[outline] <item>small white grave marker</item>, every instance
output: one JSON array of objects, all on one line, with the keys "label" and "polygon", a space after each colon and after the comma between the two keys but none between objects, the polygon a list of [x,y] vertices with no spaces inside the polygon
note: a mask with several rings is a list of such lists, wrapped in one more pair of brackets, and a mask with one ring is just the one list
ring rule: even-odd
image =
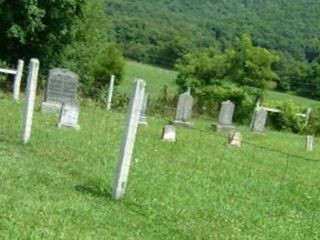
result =
[{"label": "small white grave marker", "polygon": [[79,107],[76,105],[72,105],[63,103],[61,110],[60,119],[58,126],[60,128],[65,127],[69,128],[73,128],[77,130],[80,130],[80,126],[78,125],[79,111]]},{"label": "small white grave marker", "polygon": [[241,147],[242,137],[241,133],[239,132],[232,132],[234,133],[230,133],[229,140],[229,145],[233,147],[239,147],[239,148]]},{"label": "small white grave marker", "polygon": [[162,139],[165,141],[170,142],[175,142],[176,140],[176,127],[172,125],[166,125],[163,129],[162,135]]}]

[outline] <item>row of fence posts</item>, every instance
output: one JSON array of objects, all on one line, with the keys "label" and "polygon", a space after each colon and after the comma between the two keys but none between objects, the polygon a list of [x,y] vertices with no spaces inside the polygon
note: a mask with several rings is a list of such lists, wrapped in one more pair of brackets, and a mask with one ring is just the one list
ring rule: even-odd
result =
[{"label": "row of fence posts", "polygon": [[18,60],[18,61],[16,69],[8,69],[0,68],[0,73],[14,75],[15,77],[14,76],[13,92],[13,96],[14,100],[18,101],[19,99],[21,83],[22,78],[23,74],[24,66],[24,61],[22,60]]}]

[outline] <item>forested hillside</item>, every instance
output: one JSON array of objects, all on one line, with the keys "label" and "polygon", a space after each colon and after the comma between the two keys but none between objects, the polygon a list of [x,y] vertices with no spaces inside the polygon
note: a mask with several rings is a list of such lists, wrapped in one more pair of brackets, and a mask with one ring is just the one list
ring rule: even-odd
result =
[{"label": "forested hillside", "polygon": [[228,47],[233,38],[245,32],[251,34],[255,44],[266,48],[289,53],[297,59],[302,60],[306,58],[310,61],[319,54],[320,22],[319,16],[320,10],[320,1],[314,0],[200,0],[169,0],[165,1],[151,0],[107,0],[107,13],[114,26],[117,39],[124,47],[126,55],[137,60],[168,66],[172,66],[175,59],[181,56],[183,52],[194,50],[200,47],[208,47],[215,39],[221,47]]}]

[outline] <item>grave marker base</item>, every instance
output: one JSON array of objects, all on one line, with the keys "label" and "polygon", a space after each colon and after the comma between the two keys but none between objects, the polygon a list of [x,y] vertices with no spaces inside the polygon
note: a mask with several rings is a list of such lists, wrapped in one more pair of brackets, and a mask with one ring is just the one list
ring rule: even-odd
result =
[{"label": "grave marker base", "polygon": [[45,113],[54,114],[60,114],[62,106],[62,103],[52,102],[42,102],[41,111],[41,112]]}]

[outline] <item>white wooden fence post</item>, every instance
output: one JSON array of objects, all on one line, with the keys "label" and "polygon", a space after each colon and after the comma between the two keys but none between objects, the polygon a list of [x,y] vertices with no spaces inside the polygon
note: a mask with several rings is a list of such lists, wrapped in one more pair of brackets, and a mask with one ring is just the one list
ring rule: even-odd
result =
[{"label": "white wooden fence post", "polygon": [[130,104],[129,113],[128,111],[126,126],[122,144],[121,147],[116,176],[113,188],[113,199],[118,200],[122,198],[125,194],[130,168],[132,157],[138,125],[142,104],[145,88],[145,81],[140,79],[139,80],[135,80],[134,84],[134,88],[131,99]]},{"label": "white wooden fence post", "polygon": [[107,108],[108,112],[111,108],[112,100],[114,88],[115,77],[116,76],[112,75],[110,80],[109,89],[108,95]]},{"label": "white wooden fence post", "polygon": [[36,92],[38,76],[39,66],[39,60],[37,59],[31,59],[30,61],[26,92],[26,96],[23,120],[22,133],[22,140],[24,144],[28,144],[31,134],[33,115],[34,106],[35,102]]},{"label": "white wooden fence post", "polygon": [[18,61],[17,72],[14,79],[14,83],[13,96],[14,100],[18,101],[19,100],[20,90],[22,75],[23,75],[24,61],[22,60],[20,60]]}]

